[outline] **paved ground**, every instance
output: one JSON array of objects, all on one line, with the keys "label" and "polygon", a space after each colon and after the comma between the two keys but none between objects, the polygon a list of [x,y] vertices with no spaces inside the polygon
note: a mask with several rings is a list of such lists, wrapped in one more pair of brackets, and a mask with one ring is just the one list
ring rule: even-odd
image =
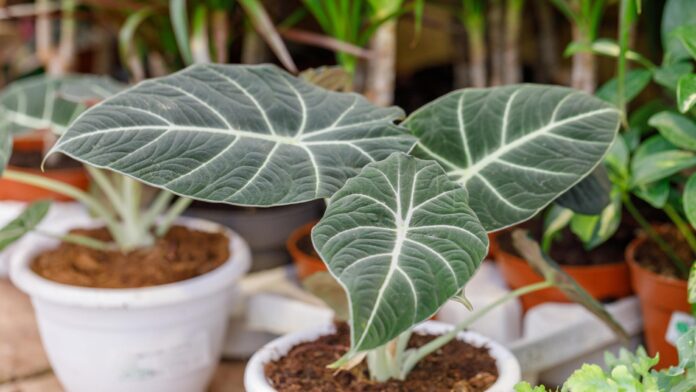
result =
[{"label": "paved ground", "polygon": [[[0,392],[64,392],[51,370],[40,341],[33,313],[29,299],[15,288],[11,284],[7,279],[0,278]],[[242,361],[222,362],[208,391],[213,392],[244,392],[242,385],[244,366]]]}]

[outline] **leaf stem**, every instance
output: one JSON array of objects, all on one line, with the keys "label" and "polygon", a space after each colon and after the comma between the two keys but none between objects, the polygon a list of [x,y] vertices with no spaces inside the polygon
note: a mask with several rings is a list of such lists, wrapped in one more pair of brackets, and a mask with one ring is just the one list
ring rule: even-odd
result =
[{"label": "leaf stem", "polygon": [[684,261],[680,259],[672,248],[655,230],[652,226],[643,216],[633,203],[629,194],[624,192],[622,199],[626,208],[652,241],[655,242],[680,272],[682,276],[688,276],[688,270]]},{"label": "leaf stem", "polygon": [[116,241],[120,243],[121,239],[121,233],[112,213],[97,200],[87,193],[71,185],[45,177],[29,173],[8,169],[3,172],[4,178],[49,190],[56,192],[74,199],[82,203],[88,208],[92,210],[97,216],[103,220]]},{"label": "leaf stem", "polygon": [[89,237],[81,235],[73,234],[58,234],[52,233],[37,229],[33,230],[39,234],[44,236],[61,240],[61,241],[83,246],[97,250],[102,251],[107,251],[119,249],[115,244],[106,242]]},{"label": "leaf stem", "polygon": [[693,233],[689,225],[681,216],[675,208],[670,203],[666,203],[663,209],[668,216],[684,237],[686,241],[689,245],[691,249],[693,254],[696,255],[696,238]]},{"label": "leaf stem", "polygon": [[458,324],[449,332],[444,334],[415,350],[407,354],[404,364],[402,368],[401,376],[405,378],[417,363],[428,355],[442,347],[456,337],[458,333],[462,331],[500,305],[513,299],[532,292],[552,287],[553,283],[548,281],[541,282],[522,287],[506,294],[492,303],[474,312],[464,321]]},{"label": "leaf stem", "polygon": [[191,199],[180,197],[174,203],[169,209],[158,226],[156,230],[156,235],[160,237],[167,233],[167,232],[173,223],[190,204],[193,200]]}]

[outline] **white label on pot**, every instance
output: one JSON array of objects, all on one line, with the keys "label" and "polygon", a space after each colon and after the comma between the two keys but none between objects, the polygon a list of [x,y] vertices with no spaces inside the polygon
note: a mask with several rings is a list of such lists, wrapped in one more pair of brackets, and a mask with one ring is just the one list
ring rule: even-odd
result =
[{"label": "white label on pot", "polygon": [[124,369],[122,373],[124,379],[135,379],[140,380],[163,377],[178,376],[210,365],[212,361],[209,339],[207,333],[200,331],[191,336],[168,339],[149,346],[137,348],[127,355],[124,362]]},{"label": "white label on pot", "polygon": [[678,312],[673,312],[665,336],[665,340],[671,344],[676,347],[677,341],[681,335],[688,331],[688,329],[696,324],[696,320],[690,315],[686,313],[676,311]]}]

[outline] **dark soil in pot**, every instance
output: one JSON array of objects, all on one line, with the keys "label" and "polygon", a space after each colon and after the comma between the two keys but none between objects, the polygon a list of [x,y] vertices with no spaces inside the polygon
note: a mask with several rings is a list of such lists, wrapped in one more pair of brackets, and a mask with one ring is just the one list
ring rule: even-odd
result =
[{"label": "dark soil in pot", "polygon": [[[77,286],[103,288],[133,288],[159,285],[177,282],[198,276],[213,270],[227,261],[230,257],[229,240],[225,234],[199,231],[180,226],[173,226],[164,237],[157,239],[153,246],[124,253],[117,251],[101,251],[74,244],[63,242],[56,248],[39,254],[31,265],[33,271],[44,278],[60,283]],[[111,241],[110,233],[104,228],[97,229],[73,229],[72,233],[91,237],[104,241]]]},{"label": "dark soil in pot", "polygon": [[[288,354],[276,361],[266,364],[265,374],[274,388],[280,392],[312,392],[316,391],[381,392],[439,392],[460,391],[475,392],[484,391],[496,382],[498,375],[496,361],[489,353],[487,347],[477,347],[461,341],[454,340],[420,362],[413,370],[405,381],[392,380],[385,383],[376,383],[370,380],[365,362],[348,371],[337,372],[325,366],[340,358],[348,349],[350,344],[349,331],[347,324],[338,324],[336,333],[323,336],[314,341],[299,344],[291,349]],[[419,347],[432,340],[435,336],[413,334],[408,347]]]},{"label": "dark soil in pot", "polygon": [[[635,249],[634,260],[644,268],[663,276],[676,279],[682,279],[677,268],[668,258],[656,243],[648,239]],[[689,264],[694,259],[694,256],[688,244],[676,227],[669,225],[663,225],[659,227],[659,232],[662,237],[671,247],[676,253],[679,258]]]}]

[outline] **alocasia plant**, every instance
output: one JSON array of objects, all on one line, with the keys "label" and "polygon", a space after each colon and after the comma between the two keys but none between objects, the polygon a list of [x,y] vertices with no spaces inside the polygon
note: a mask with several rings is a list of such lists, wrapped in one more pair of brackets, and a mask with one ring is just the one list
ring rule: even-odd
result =
[{"label": "alocasia plant", "polygon": [[[405,350],[413,326],[434,314],[445,301],[459,293],[485,256],[488,246],[486,232],[503,228],[528,219],[587,176],[600,162],[614,138],[619,122],[618,111],[600,100],[565,87],[521,85],[489,89],[470,89],[453,92],[421,108],[398,125],[404,114],[399,108],[377,108],[356,94],[334,93],[315,87],[272,66],[198,65],[166,77],[144,82],[110,98],[88,110],[74,122],[53,149],[90,165],[111,170],[189,198],[242,205],[273,206],[329,197],[328,210],[313,232],[313,244],[350,299],[351,349],[338,366],[366,356],[374,379],[403,378],[427,351]],[[453,337],[448,335],[426,349],[435,349]]]}]

